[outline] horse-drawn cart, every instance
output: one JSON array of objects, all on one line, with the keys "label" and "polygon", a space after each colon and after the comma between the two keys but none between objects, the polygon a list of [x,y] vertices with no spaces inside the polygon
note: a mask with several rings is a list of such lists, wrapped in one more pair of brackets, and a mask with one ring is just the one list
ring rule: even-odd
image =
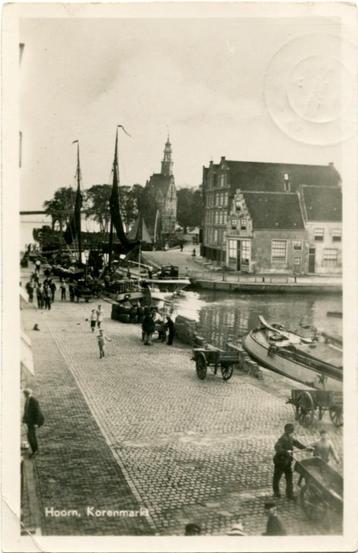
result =
[{"label": "horse-drawn cart", "polygon": [[223,380],[227,381],[232,377],[233,373],[234,365],[238,363],[238,356],[236,352],[225,351],[212,347],[210,348],[197,348],[193,349],[193,359],[196,365],[196,372],[199,379],[203,380],[206,378],[208,366],[210,367],[215,375],[220,367]]},{"label": "horse-drawn cart", "polygon": [[313,390],[291,389],[291,398],[286,402],[293,405],[295,413],[295,419],[304,426],[308,426],[312,424],[315,419],[321,420],[325,412],[328,411],[332,422],[338,427],[343,425],[343,397],[342,392],[329,390]]},{"label": "horse-drawn cart", "polygon": [[300,504],[306,515],[309,519],[315,522],[321,522],[332,530],[336,529],[342,524],[343,504],[343,477],[319,457],[311,457],[300,461],[296,461],[294,469],[300,476],[300,482],[304,481],[300,492]]}]

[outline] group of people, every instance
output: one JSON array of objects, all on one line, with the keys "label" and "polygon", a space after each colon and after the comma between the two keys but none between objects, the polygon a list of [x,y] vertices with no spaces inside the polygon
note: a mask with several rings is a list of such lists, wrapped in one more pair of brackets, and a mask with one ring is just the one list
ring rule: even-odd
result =
[{"label": "group of people", "polygon": [[30,303],[33,303],[34,295],[36,295],[38,309],[46,309],[51,310],[51,305],[55,299],[55,293],[57,288],[55,283],[52,279],[47,277],[41,283],[40,277],[38,272],[35,272],[27,283],[25,287],[27,292]]},{"label": "group of people", "polygon": [[155,308],[145,308],[144,317],[142,323],[142,340],[144,344],[150,346],[152,343],[153,334],[157,331],[159,341],[163,343],[166,342],[168,346],[173,344],[175,333],[175,325],[169,314],[164,316]]}]

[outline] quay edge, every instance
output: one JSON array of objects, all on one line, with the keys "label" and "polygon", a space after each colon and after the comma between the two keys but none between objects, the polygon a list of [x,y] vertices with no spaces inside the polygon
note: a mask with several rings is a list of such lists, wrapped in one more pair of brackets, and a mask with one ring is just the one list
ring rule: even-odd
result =
[{"label": "quay edge", "polygon": [[191,279],[191,288],[195,290],[197,288],[228,292],[262,293],[280,293],[331,294],[338,294],[342,293],[342,286],[338,284],[293,284],[253,283],[238,283],[221,281],[201,280]]}]

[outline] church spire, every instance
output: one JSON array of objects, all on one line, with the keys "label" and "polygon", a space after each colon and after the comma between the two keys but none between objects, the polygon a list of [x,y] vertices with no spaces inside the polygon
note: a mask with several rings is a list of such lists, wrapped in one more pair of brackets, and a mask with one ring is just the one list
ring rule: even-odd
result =
[{"label": "church spire", "polygon": [[168,135],[166,143],[165,142],[164,154],[161,166],[161,174],[165,176],[171,176],[173,175],[173,171],[172,150],[169,135]]}]

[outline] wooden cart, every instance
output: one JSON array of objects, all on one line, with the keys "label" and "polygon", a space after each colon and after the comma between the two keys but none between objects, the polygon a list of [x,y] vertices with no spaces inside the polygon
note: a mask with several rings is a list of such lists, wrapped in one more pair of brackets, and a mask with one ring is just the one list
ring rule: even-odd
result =
[{"label": "wooden cart", "polygon": [[215,348],[195,348],[193,351],[193,359],[196,365],[196,372],[199,379],[203,380],[206,378],[208,367],[210,367],[213,373],[216,375],[219,368],[220,368],[223,380],[227,381],[232,377],[233,373],[234,365],[238,363],[238,356],[236,352],[225,352]]},{"label": "wooden cart", "polygon": [[291,398],[286,402],[293,405],[295,413],[295,419],[304,426],[308,426],[312,424],[315,419],[321,420],[323,417],[325,412],[328,411],[332,422],[338,427],[343,425],[343,395],[341,391],[323,390],[313,390],[291,389]]},{"label": "wooden cart", "polygon": [[300,461],[296,461],[294,469],[300,476],[300,481],[304,483],[302,484],[299,499],[302,508],[309,519],[316,522],[321,522],[327,526],[331,530],[342,524],[343,504],[343,480],[342,476],[319,457],[312,457]]}]

